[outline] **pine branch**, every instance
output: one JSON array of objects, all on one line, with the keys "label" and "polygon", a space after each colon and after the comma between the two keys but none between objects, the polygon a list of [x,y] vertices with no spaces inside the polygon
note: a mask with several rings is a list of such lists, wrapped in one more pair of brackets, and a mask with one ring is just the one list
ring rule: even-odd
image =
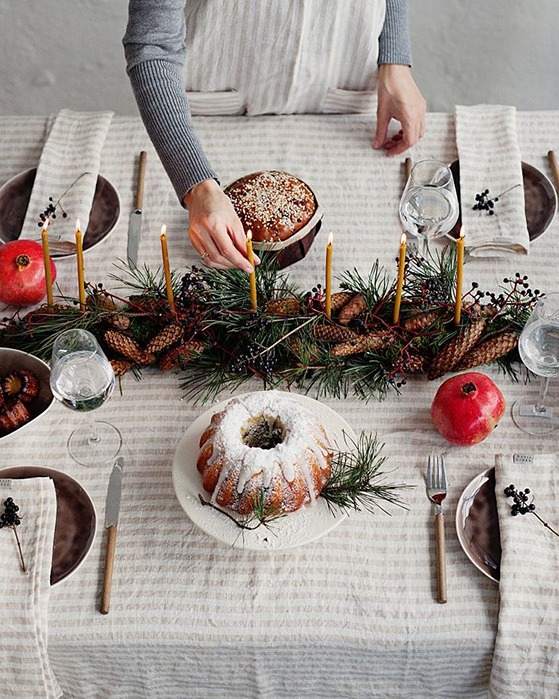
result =
[{"label": "pine branch", "polygon": [[386,513],[391,514],[385,509],[384,503],[408,509],[395,491],[412,487],[407,485],[390,483],[385,481],[386,474],[381,469],[387,458],[380,453],[385,445],[379,443],[376,435],[362,433],[356,442],[344,433],[347,450],[334,452],[331,477],[320,494],[327,502],[330,509],[339,508],[345,511],[352,510],[360,511],[363,509],[374,514],[377,508]]}]

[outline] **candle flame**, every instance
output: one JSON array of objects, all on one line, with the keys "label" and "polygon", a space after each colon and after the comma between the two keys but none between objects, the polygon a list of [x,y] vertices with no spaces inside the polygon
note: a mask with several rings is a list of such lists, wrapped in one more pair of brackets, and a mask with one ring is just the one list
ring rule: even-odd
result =
[{"label": "candle flame", "polygon": [[330,232],[328,238],[328,242],[327,240],[328,245],[332,245],[333,241],[333,232]]},{"label": "candle flame", "polygon": [[50,220],[47,216],[43,222],[43,225],[42,230],[45,231],[47,230],[50,224]]},{"label": "candle flame", "polygon": [[76,232],[81,230],[81,227],[80,220],[78,217],[76,220],[76,225],[75,223],[76,228]]},{"label": "candle flame", "polygon": [[463,238],[465,237],[465,232],[464,227],[461,227],[460,232],[460,236],[458,237]]},{"label": "candle flame", "polygon": [[167,229],[166,224],[163,224],[161,228],[161,235],[166,235],[166,231]]},{"label": "candle flame", "polygon": [[400,244],[403,245],[406,243],[407,239],[406,232],[402,233],[400,240]]},{"label": "candle flame", "polygon": [[249,228],[249,230],[247,230],[246,235],[247,240],[252,240],[252,232]]}]

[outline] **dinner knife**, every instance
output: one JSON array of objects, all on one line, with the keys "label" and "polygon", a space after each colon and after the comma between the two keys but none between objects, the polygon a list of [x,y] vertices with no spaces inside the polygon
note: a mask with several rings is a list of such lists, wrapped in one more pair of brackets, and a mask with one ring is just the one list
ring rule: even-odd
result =
[{"label": "dinner knife", "polygon": [[131,214],[129,223],[127,245],[127,256],[130,266],[136,267],[137,263],[139,245],[141,234],[143,197],[147,155],[147,151],[141,151],[140,157],[136,193],[135,206],[134,210]]},{"label": "dinner knife", "polygon": [[124,464],[123,458],[119,456],[114,465],[110,476],[106,500],[105,517],[105,527],[107,531],[107,538],[104,569],[102,596],[100,610],[101,614],[108,614],[111,594],[117,531],[121,497],[122,479]]}]

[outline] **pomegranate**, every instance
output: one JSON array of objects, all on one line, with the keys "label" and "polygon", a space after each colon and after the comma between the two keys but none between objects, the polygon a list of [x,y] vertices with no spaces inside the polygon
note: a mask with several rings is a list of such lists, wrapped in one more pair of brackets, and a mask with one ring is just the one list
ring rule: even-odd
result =
[{"label": "pomegranate", "polygon": [[432,402],[431,415],[437,430],[451,443],[463,446],[473,445],[487,438],[499,422],[505,411],[505,400],[500,390],[488,375],[478,372],[467,372],[450,378],[441,384]]},{"label": "pomegranate", "polygon": [[[41,244],[32,240],[15,240],[0,246],[0,301],[9,304],[24,306],[39,303],[46,295],[45,273],[43,249]],[[56,267],[51,258],[50,263],[52,283],[56,277]]]}]

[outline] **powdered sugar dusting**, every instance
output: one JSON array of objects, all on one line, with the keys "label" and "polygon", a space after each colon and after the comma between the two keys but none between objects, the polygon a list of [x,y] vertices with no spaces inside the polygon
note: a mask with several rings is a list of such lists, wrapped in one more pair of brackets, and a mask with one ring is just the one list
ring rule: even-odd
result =
[{"label": "powdered sugar dusting", "polygon": [[[280,478],[284,484],[283,493],[285,509],[289,511],[292,504],[289,485],[302,475],[305,486],[305,501],[314,501],[316,497],[312,463],[317,462],[326,479],[329,469],[329,444],[323,429],[311,413],[284,393],[277,391],[262,391],[232,400],[221,414],[219,425],[213,437],[213,452],[209,462],[210,466],[217,461],[225,462],[211,500],[215,502],[224,483],[234,473],[237,480],[237,492],[240,496],[246,488],[255,488],[253,480],[257,478],[258,488],[269,489]],[[283,430],[283,440],[270,449],[247,445],[242,437],[248,426],[256,417],[271,421],[279,421]]]}]

